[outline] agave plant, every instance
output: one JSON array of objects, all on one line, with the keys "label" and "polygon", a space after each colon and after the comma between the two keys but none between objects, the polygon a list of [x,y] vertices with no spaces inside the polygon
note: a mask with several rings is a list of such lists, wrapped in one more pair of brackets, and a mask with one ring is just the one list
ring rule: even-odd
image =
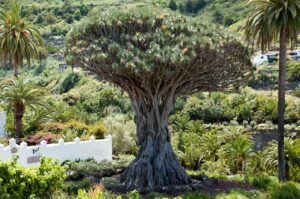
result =
[{"label": "agave plant", "polygon": [[22,137],[22,130],[23,124],[22,120],[27,106],[34,109],[38,106],[42,106],[46,107],[46,105],[43,101],[43,99],[45,92],[42,90],[29,83],[27,83],[22,79],[18,79],[16,80],[11,80],[5,81],[1,84],[0,97],[0,102],[6,106],[8,112],[13,111],[14,115],[14,123],[16,131],[17,137]]}]

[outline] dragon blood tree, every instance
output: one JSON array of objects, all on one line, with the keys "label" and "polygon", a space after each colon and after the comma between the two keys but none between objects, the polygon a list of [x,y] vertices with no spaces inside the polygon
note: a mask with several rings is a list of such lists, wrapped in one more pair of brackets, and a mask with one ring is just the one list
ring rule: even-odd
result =
[{"label": "dragon blood tree", "polygon": [[249,58],[247,49],[235,40],[230,40],[215,30],[211,31],[208,26],[178,14],[164,10],[146,7],[140,7],[127,10],[103,13],[99,16],[92,15],[85,21],[73,29],[68,36],[67,48],[66,52],[69,62],[81,67],[102,79],[115,84],[129,94],[136,117],[137,133],[137,142],[140,147],[138,155],[122,175],[121,180],[129,189],[134,188],[141,189],[145,188],[152,189],[156,186],[189,184],[190,180],[184,169],[180,164],[170,144],[170,133],[168,127],[168,117],[177,96],[189,94],[200,91],[210,91],[223,90],[240,84],[253,69]]}]

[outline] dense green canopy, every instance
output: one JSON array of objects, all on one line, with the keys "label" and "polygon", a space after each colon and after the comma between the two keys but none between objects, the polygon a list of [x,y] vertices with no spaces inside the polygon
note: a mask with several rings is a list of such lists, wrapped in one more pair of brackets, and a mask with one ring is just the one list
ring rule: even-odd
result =
[{"label": "dense green canopy", "polygon": [[[147,7],[135,8],[124,11],[112,11],[104,13],[99,16],[96,12],[87,19],[81,23],[69,34],[68,45],[69,62],[78,65],[98,75],[103,78],[116,84],[127,90],[126,85],[133,84],[137,82],[160,83],[161,88],[171,84],[186,87],[186,89],[178,89],[178,93],[184,94],[194,90],[213,90],[226,88],[234,83],[240,83],[244,75],[251,70],[251,65],[246,48],[236,41],[230,39],[223,29],[219,29],[210,24],[204,24],[191,18],[185,17],[176,13]],[[149,88],[149,86],[143,86]]]}]

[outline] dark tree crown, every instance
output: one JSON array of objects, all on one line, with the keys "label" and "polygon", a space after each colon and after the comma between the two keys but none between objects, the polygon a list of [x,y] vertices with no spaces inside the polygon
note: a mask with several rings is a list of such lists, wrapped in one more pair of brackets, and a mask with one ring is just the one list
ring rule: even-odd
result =
[{"label": "dark tree crown", "polygon": [[187,94],[196,91],[220,90],[241,82],[245,79],[245,74],[252,70],[252,66],[249,57],[248,50],[235,40],[231,39],[222,29],[214,27],[210,24],[205,24],[195,20],[173,12],[149,7],[138,7],[127,10],[102,13],[101,15],[91,15],[87,20],[75,27],[68,36],[67,53],[69,62],[77,65],[93,73],[106,80],[116,84],[128,92],[133,87],[140,87],[141,90],[145,89],[153,93],[176,86],[176,94]]}]

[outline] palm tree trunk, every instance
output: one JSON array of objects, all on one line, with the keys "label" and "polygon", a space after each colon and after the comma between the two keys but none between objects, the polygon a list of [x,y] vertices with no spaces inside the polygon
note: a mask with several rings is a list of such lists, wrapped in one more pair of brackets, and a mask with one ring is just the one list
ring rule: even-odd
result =
[{"label": "palm tree trunk", "polygon": [[21,107],[17,107],[15,110],[14,117],[16,118],[14,118],[16,133],[17,138],[23,137],[22,136],[22,131],[23,125],[22,121],[24,113],[24,111],[25,111],[23,106],[19,106]]},{"label": "palm tree trunk", "polygon": [[12,64],[14,72],[14,76],[17,80],[18,76],[18,66],[14,61]]},{"label": "palm tree trunk", "polygon": [[285,103],[285,92],[286,70],[286,64],[287,42],[287,34],[286,27],[283,27],[280,34],[280,47],[279,68],[279,83],[278,90],[279,88],[278,97],[278,159],[279,167],[278,169],[279,175],[278,177],[280,181],[285,181],[286,179],[285,161],[284,140],[284,136],[285,132],[284,125]]}]

